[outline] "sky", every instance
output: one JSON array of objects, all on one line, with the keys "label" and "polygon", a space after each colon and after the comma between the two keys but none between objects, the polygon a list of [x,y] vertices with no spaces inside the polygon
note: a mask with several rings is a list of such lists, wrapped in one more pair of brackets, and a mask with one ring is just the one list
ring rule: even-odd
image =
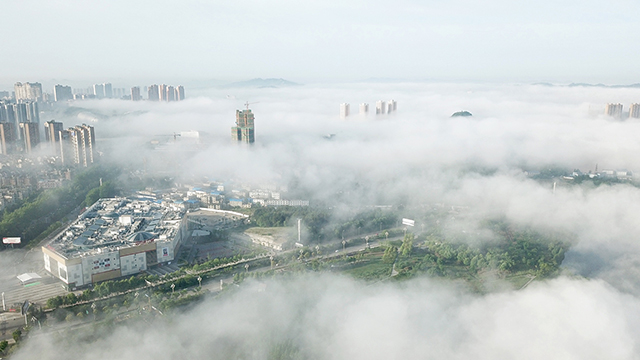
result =
[{"label": "sky", "polygon": [[3,37],[3,48],[11,51],[0,59],[0,82],[10,84],[16,81],[71,81],[87,79],[117,83],[136,80],[179,81],[210,79],[222,81],[255,78],[282,78],[302,82],[332,81],[337,82],[376,78],[451,81],[538,82],[577,82],[634,83],[640,71],[637,67],[640,55],[632,46],[640,40],[639,3],[631,0],[598,1],[594,0],[527,1],[487,0],[422,1],[402,0],[391,3],[377,0],[327,1],[258,0],[222,1],[113,0],[107,1],[56,0],[9,0],[3,2],[1,19],[8,36]]}]

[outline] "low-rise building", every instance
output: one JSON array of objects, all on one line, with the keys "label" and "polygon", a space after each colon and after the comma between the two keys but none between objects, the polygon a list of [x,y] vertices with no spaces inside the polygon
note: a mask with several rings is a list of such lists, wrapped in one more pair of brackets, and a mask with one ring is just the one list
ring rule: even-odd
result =
[{"label": "low-rise building", "polygon": [[99,200],[55,238],[43,247],[45,269],[53,275],[73,288],[87,285],[97,282],[140,273],[157,264],[171,262],[176,258],[181,241],[187,236],[187,228],[183,209],[167,202],[124,198],[110,198]]}]

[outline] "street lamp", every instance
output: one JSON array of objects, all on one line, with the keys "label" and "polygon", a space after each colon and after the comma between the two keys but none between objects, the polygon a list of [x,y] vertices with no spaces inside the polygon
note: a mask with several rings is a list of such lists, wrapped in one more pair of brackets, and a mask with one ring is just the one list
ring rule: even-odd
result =
[{"label": "street lamp", "polygon": [[40,331],[41,329],[41,324],[38,319],[34,316],[32,316],[32,319],[31,319],[33,323],[36,323],[37,321]]},{"label": "street lamp", "polygon": [[2,292],[2,303],[3,311],[6,311],[5,300],[4,294],[6,293]]},{"label": "street lamp", "polygon": [[96,319],[96,313],[95,308],[96,310],[96,305],[94,301],[91,306],[94,317],[94,322]]}]

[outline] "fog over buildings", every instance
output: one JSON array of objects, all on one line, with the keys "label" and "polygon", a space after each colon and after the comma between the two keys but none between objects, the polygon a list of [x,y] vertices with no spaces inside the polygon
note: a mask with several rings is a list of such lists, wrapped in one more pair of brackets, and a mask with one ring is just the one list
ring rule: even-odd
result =
[{"label": "fog over buildings", "polygon": [[[306,85],[300,88],[256,89],[201,89],[185,101],[169,103],[104,99],[68,103],[54,117],[64,123],[89,123],[101,134],[96,143],[105,153],[104,161],[183,179],[203,177],[260,183],[281,183],[317,204],[335,206],[337,216],[353,208],[380,205],[418,207],[439,204],[469,208],[464,218],[449,221],[447,232],[473,232],[484,217],[503,217],[516,224],[572,234],[574,242],[564,262],[565,275],[555,280],[537,282],[522,291],[503,291],[481,296],[460,284],[431,279],[412,280],[406,283],[369,286],[335,275],[289,280],[267,281],[266,291],[256,293],[262,286],[248,286],[224,300],[207,300],[178,318],[161,323],[154,329],[121,327],[92,344],[73,343],[61,348],[56,337],[45,337],[22,350],[16,358],[75,356],[84,359],[104,357],[115,348],[123,359],[188,352],[193,358],[266,357],[267,344],[293,340],[309,356],[319,358],[428,358],[432,357],[537,358],[565,354],[577,358],[633,358],[637,355],[639,331],[636,320],[640,313],[640,246],[635,236],[640,230],[635,214],[640,213],[640,189],[625,183],[604,186],[560,184],[554,191],[551,184],[531,179],[526,173],[556,166],[591,171],[598,163],[601,168],[640,170],[639,121],[610,119],[602,110],[595,116],[589,110],[613,102],[629,104],[639,101],[640,89],[572,87],[537,85],[496,85],[433,83],[356,83],[339,85]],[[390,115],[340,118],[335,107],[342,102],[358,103],[361,99],[393,98],[403,105]],[[227,135],[246,98],[255,117],[255,144],[236,147]],[[200,132],[197,143],[170,135],[161,148],[148,146],[152,139],[192,130]],[[449,114],[461,108],[472,110],[474,116],[451,118]],[[143,342],[131,340],[133,332]]]},{"label": "fog over buildings", "polygon": [[[101,4],[76,0],[34,0],[3,3],[6,29],[23,29],[3,39],[3,49],[15,50],[0,59],[0,97],[18,99],[0,107],[0,128],[3,155],[13,150],[4,143],[28,139],[24,151],[37,158],[64,149],[55,142],[84,134],[67,160],[85,167],[95,162],[120,168],[127,174],[158,176],[182,185],[197,180],[285,186],[295,199],[331,210],[330,224],[368,208],[395,208],[412,216],[436,207],[448,213],[440,225],[444,236],[460,242],[489,245],[497,236],[480,224],[487,219],[502,219],[517,226],[565,236],[571,243],[557,278],[532,281],[519,290],[510,290],[501,279],[491,279],[491,292],[482,293],[463,282],[425,276],[402,282],[365,283],[341,274],[328,272],[250,281],[149,323],[124,321],[97,335],[35,332],[11,357],[15,359],[235,359],[272,359],[273,347],[297,349],[291,358],[318,359],[541,359],[640,359],[640,156],[639,53],[629,50],[640,38],[639,3],[625,2],[542,2],[514,4],[503,0],[442,2],[405,0],[397,4],[329,1],[308,3],[279,0],[220,3],[195,0],[173,2],[112,0]],[[21,250],[0,252],[0,280],[14,282],[18,263],[34,253]],[[559,168],[574,170],[575,175],[553,180],[536,178],[535,174]],[[262,87],[238,81],[258,77],[284,78],[300,85],[281,80]],[[601,184],[575,179],[597,174],[617,181]],[[149,259],[158,261],[158,248],[150,245]],[[464,108],[474,116],[450,116]],[[25,17],[16,14],[29,14],[29,29],[24,30]],[[70,233],[60,246],[75,241]],[[124,245],[118,256],[131,256]],[[62,125],[85,124],[61,131]],[[78,220],[76,225],[100,220]],[[44,107],[48,98],[58,102]]]}]

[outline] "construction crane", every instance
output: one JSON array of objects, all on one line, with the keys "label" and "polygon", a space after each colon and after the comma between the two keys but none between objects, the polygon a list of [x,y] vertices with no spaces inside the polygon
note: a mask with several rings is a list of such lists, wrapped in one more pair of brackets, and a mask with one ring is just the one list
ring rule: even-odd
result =
[{"label": "construction crane", "polygon": [[260,102],[254,102],[250,103],[247,101],[244,105],[246,106],[246,110],[249,110],[249,105],[256,104]]}]

